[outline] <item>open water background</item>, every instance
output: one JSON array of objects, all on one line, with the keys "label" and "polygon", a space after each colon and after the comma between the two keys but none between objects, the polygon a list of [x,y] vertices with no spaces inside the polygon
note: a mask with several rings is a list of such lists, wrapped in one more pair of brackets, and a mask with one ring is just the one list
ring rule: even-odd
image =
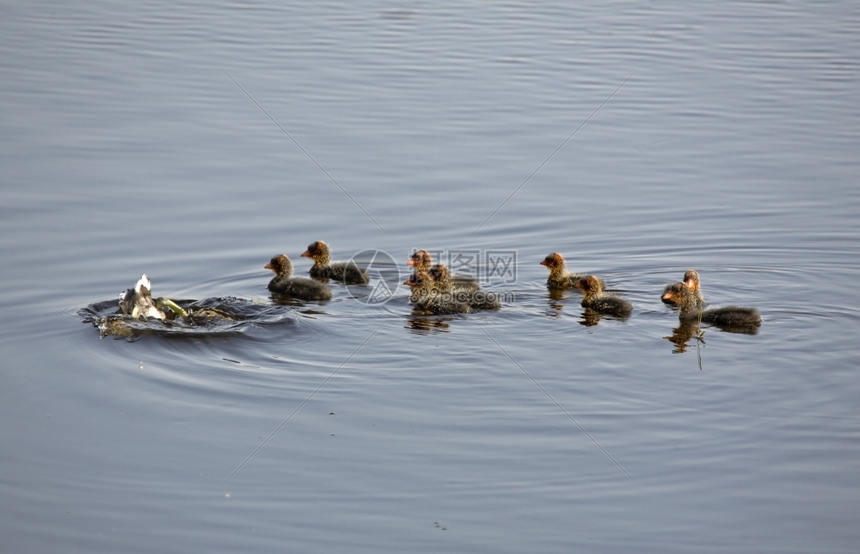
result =
[{"label": "open water background", "polygon": [[[5,552],[440,552],[855,552],[860,544],[860,355],[857,348],[860,313],[860,4],[849,2],[578,2],[331,2],[278,5],[226,2],[36,2],[5,2],[0,9],[0,445],[0,548]],[[303,275],[310,265],[298,254],[317,239],[327,240],[340,260],[370,247],[389,253],[402,267],[413,249],[516,251],[515,282],[490,281],[486,288],[511,295],[501,311],[449,318],[413,318],[402,287],[384,306],[368,307],[335,283],[332,302],[277,306],[266,290],[268,258],[286,252]],[[155,295],[181,299],[235,297],[268,310],[269,318],[220,333],[148,333],[130,341],[104,338],[78,312],[133,285],[143,272],[151,277]],[[697,268],[710,303],[756,305],[765,319],[756,336],[706,329],[704,345],[690,339],[684,352],[668,341],[678,317],[658,299],[662,288]],[[583,326],[577,292],[551,300],[539,260],[554,250],[564,253],[571,269],[597,274],[636,305],[631,319]],[[539,166],[539,170],[488,221],[481,225]]]}]

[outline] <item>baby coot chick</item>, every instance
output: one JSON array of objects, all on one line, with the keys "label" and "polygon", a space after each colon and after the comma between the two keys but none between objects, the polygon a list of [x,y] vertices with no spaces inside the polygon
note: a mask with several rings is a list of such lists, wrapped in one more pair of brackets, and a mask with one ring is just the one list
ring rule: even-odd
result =
[{"label": "baby coot chick", "polygon": [[[566,270],[565,260],[560,253],[551,253],[539,264],[545,266],[549,269],[550,273],[547,280],[547,286],[552,289],[561,289],[575,287],[577,282],[581,279],[586,276],[585,274],[571,273]],[[601,287],[604,282],[601,281]]]},{"label": "baby coot chick", "polygon": [[268,284],[268,291],[302,300],[315,301],[330,300],[332,295],[328,285],[309,279],[291,276],[293,270],[291,260],[285,255],[281,254],[272,258],[265,268],[273,271],[277,274]]},{"label": "baby coot chick", "polygon": [[477,280],[471,277],[465,277],[453,275],[445,264],[440,263],[434,265],[430,268],[429,273],[439,288],[469,293],[479,292],[480,286]]},{"label": "baby coot chick", "polygon": [[687,270],[684,275],[683,282],[687,285],[690,290],[696,294],[703,304],[704,302],[703,296],[701,291],[699,274],[694,270]]},{"label": "baby coot chick", "polygon": [[308,247],[306,251],[301,254],[302,257],[309,257],[315,262],[309,272],[310,276],[315,278],[322,279],[326,278],[339,281],[345,284],[368,284],[370,279],[367,271],[360,268],[353,262],[330,262],[330,250],[328,245],[322,240],[311,243]]},{"label": "baby coot chick", "polygon": [[404,285],[409,286],[411,290],[410,301],[414,303],[420,300],[437,293],[434,280],[427,271],[420,270],[415,272],[403,282]]},{"label": "baby coot chick", "polygon": [[410,300],[414,305],[414,311],[420,314],[446,315],[451,314],[467,313],[471,311],[468,303],[458,300],[455,295],[438,289],[432,277],[425,271],[417,271],[402,283],[412,289]]},{"label": "baby coot chick", "polygon": [[629,316],[632,310],[632,304],[626,300],[620,297],[610,293],[603,292],[603,282],[595,276],[586,276],[579,279],[574,286],[585,294],[580,306],[601,314],[611,315],[619,317],[625,317]]},{"label": "baby coot chick", "polygon": [[416,272],[424,271],[425,272],[429,272],[432,264],[432,256],[427,250],[419,250],[414,252],[406,264],[414,267]]},{"label": "baby coot chick", "polygon": [[157,308],[151,294],[151,282],[144,273],[133,289],[128,289],[119,295],[119,307],[122,314],[129,315],[134,318],[151,318],[164,319],[165,315],[161,310]]},{"label": "baby coot chick", "polygon": [[441,293],[452,295],[455,301],[467,303],[472,309],[481,310],[498,310],[501,306],[496,294],[491,292],[487,293],[480,290],[476,282],[474,288],[467,283],[465,285],[455,280],[452,276],[447,266],[443,264],[436,264],[429,273],[434,282],[436,287]]},{"label": "baby coot chick", "polygon": [[750,307],[729,306],[717,308],[712,308],[703,310],[695,293],[684,283],[675,283],[663,294],[664,298],[668,296],[667,300],[679,307],[679,320],[684,321],[698,320],[701,315],[701,321],[723,327],[747,327],[751,326],[758,327],[761,323],[761,317],[757,309]]},{"label": "baby coot chick", "polygon": [[[415,271],[424,271],[430,273],[431,277],[435,278],[434,273],[441,264],[433,265],[432,256],[427,250],[417,250],[407,262],[407,265],[411,265],[415,267]],[[467,291],[477,291],[480,287],[477,279],[473,277],[467,276],[454,275],[449,272],[447,279],[449,284],[459,289]]]},{"label": "baby coot chick", "polygon": [[[699,275],[696,270],[688,270],[684,275],[682,283],[678,283],[685,285],[694,295],[699,308],[703,308],[706,304],[701,289]],[[667,294],[674,285],[669,285],[664,289],[664,293],[661,297],[662,301],[665,303],[674,305],[676,303],[672,300],[673,295]]]}]

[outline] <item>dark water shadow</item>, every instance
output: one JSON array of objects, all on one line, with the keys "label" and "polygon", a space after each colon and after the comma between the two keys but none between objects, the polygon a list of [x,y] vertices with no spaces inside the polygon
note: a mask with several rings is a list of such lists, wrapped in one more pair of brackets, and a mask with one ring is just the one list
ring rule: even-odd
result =
[{"label": "dark water shadow", "polygon": [[547,300],[546,307],[542,312],[545,315],[554,318],[561,318],[562,312],[567,303],[566,301],[570,298],[570,292],[566,289],[547,287],[547,295],[543,298]]},{"label": "dark water shadow", "polygon": [[413,315],[406,318],[405,328],[413,333],[421,335],[426,335],[438,333],[445,333],[449,331],[449,322],[456,318],[447,316],[433,316]]},{"label": "dark water shadow", "polygon": [[603,314],[590,308],[584,308],[579,321],[580,325],[588,327],[595,326],[603,319],[611,321],[619,321],[623,322],[628,320],[631,316],[622,316]]},{"label": "dark water shadow", "polygon": [[[672,330],[672,334],[663,338],[673,343],[674,347],[671,353],[684,353],[686,352],[691,340],[695,340],[697,345],[705,345],[705,331],[701,329],[701,323],[696,320],[685,320],[679,319],[679,325]],[[738,325],[714,324],[705,324],[707,329],[715,329],[724,332],[736,334],[754,335],[758,334],[759,326],[754,324]]]}]

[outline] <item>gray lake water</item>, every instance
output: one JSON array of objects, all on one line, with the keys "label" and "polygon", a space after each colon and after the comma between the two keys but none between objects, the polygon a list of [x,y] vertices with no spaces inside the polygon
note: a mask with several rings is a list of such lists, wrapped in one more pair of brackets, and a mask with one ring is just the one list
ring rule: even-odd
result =
[{"label": "gray lake water", "polygon": [[[0,389],[0,549],[4,552],[856,552],[860,543],[860,336],[860,4],[849,2],[632,3],[334,2],[270,6],[247,3],[121,3],[9,2],[0,7],[0,303],[2,314]],[[396,260],[405,279],[410,252],[421,247],[452,257],[477,252],[486,289],[506,294],[502,310],[450,317],[413,318],[402,285],[385,304],[369,306],[335,283],[331,302],[279,304],[267,291],[269,258],[286,252],[302,276],[311,266],[299,253],[320,238],[344,261],[364,249],[380,249]],[[84,314],[132,285],[146,272],[157,296],[239,304],[254,317],[213,329],[148,322],[128,338],[104,337]],[[731,333],[703,326],[704,340],[669,341],[679,320],[659,294],[689,268],[697,268],[710,303],[756,305],[764,318],[757,335]],[[596,274],[635,304],[632,317],[585,326],[577,291],[550,298],[539,261],[554,250],[565,254],[571,269]],[[510,272],[491,276],[486,257],[502,253]]]}]

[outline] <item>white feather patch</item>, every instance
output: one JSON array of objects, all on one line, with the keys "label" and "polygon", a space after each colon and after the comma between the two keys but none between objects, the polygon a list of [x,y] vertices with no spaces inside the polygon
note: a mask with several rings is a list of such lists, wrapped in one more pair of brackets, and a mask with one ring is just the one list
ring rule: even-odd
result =
[{"label": "white feather patch", "polygon": [[139,294],[141,291],[141,286],[145,287],[150,291],[152,290],[150,280],[144,273],[135,286],[135,292]]}]

